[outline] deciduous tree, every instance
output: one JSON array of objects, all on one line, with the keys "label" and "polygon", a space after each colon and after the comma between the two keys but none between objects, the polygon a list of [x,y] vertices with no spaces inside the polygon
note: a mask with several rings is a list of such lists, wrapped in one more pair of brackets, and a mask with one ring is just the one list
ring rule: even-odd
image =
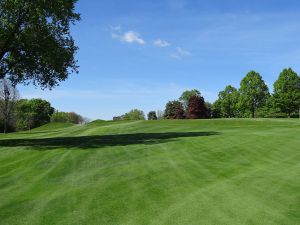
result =
[{"label": "deciduous tree", "polygon": [[204,98],[200,96],[194,95],[189,98],[187,112],[187,118],[192,119],[200,119],[207,118],[207,110],[205,104]]},{"label": "deciduous tree", "polygon": [[0,0],[0,79],[7,77],[14,83],[26,83],[32,82],[39,85],[43,88],[50,88],[58,84],[59,81],[65,80],[72,71],[77,71],[76,61],[74,58],[77,48],[70,33],[70,26],[80,19],[80,15],[75,12],[75,4],[77,0],[9,0]]},{"label": "deciduous tree", "polygon": [[220,105],[220,109],[222,117],[230,118],[236,116],[236,112],[238,107],[239,98],[239,94],[238,90],[230,85],[226,86],[225,90],[221,91],[218,96],[219,98],[218,100]]},{"label": "deciduous tree", "polygon": [[23,100],[19,101],[16,108],[17,116],[17,127],[19,130],[23,130],[30,129],[41,126],[50,122],[51,115],[54,113],[54,109],[48,101],[40,99],[33,99],[29,100]]},{"label": "deciduous tree", "polygon": [[164,112],[164,117],[167,119],[184,119],[185,117],[185,113],[183,105],[180,101],[176,101],[176,100],[174,101],[169,101],[166,105],[165,114]]},{"label": "deciduous tree", "polygon": [[269,96],[270,96],[269,91],[267,86],[263,80],[260,74],[254,71],[250,71],[243,79],[241,82],[240,87],[240,99],[241,107],[250,111],[253,118],[255,117],[255,113],[257,109],[265,104]]},{"label": "deciduous tree", "polygon": [[299,111],[300,114],[300,77],[290,68],[288,69],[284,69],[279,76],[278,80],[274,83],[274,94],[273,96],[275,105],[281,110],[281,112],[285,113],[290,117],[292,112],[293,113]]}]

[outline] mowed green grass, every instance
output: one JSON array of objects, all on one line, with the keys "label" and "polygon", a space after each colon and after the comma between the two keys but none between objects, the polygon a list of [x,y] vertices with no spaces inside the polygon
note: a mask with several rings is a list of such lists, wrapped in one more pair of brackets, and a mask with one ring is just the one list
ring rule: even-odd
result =
[{"label": "mowed green grass", "polygon": [[235,119],[237,120],[161,121],[118,122],[96,122],[83,126],[52,124],[32,131],[6,135],[0,135],[0,225],[7,225],[80,225],[104,225],[108,224],[137,225],[149,224],[158,225],[194,224],[209,225],[300,225],[300,120],[268,119]]}]

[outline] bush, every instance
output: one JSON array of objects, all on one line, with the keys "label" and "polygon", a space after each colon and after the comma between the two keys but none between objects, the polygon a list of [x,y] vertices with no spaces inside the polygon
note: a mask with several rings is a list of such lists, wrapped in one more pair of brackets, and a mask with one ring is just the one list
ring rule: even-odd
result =
[{"label": "bush", "polygon": [[84,118],[80,115],[73,112],[58,112],[58,111],[54,113],[51,118],[51,122],[69,123],[80,124],[82,124],[84,122]]},{"label": "bush", "polygon": [[122,115],[123,120],[145,120],[145,115],[143,111],[142,110],[134,109],[124,115],[123,117]]},{"label": "bush", "polygon": [[150,111],[148,114],[148,120],[157,120],[157,118],[158,120],[157,115],[155,111]]}]

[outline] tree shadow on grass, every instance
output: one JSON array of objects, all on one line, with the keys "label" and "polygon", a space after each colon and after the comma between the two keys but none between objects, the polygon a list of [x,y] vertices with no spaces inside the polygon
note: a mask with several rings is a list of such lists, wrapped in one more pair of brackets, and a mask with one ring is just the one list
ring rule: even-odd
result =
[{"label": "tree shadow on grass", "polygon": [[61,148],[70,149],[74,148],[79,149],[87,149],[100,148],[110,146],[122,146],[142,144],[149,145],[163,143],[167,142],[174,141],[179,138],[195,137],[199,137],[215,135],[220,134],[217,132],[168,132],[166,133],[139,133],[127,134],[105,135],[84,136],[66,137],[41,138],[37,139],[12,139],[0,140],[0,146],[7,147],[28,147],[29,150],[49,150],[57,148]]}]

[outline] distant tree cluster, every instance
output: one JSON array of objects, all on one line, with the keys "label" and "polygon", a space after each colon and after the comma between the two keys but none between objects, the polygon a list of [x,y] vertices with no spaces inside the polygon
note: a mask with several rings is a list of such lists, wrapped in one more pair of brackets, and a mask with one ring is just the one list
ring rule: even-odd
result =
[{"label": "distant tree cluster", "polygon": [[145,120],[145,115],[143,111],[138,109],[134,109],[130,111],[121,116],[112,117],[114,118],[112,119],[116,121],[121,120]]},{"label": "distant tree cluster", "polygon": [[81,124],[86,122],[86,119],[79,115],[73,112],[69,113],[59,112],[54,110],[54,109],[48,101],[40,99],[20,99],[18,91],[14,84],[10,80],[6,79],[0,79],[0,131],[5,133],[14,131],[29,130],[41,126],[50,122],[67,122],[77,124]]},{"label": "distant tree cluster", "polygon": [[200,91],[193,89],[194,90],[190,90],[184,91],[178,100],[169,101],[166,105],[164,113],[164,119],[201,119],[210,118],[211,116],[210,109],[212,104],[205,102],[203,95],[202,97]]},{"label": "distant tree cluster", "polygon": [[[163,119],[195,119],[218,118],[226,118],[269,117],[298,117],[300,112],[300,77],[290,68],[282,71],[278,79],[274,84],[274,93],[270,94],[268,86],[265,83],[261,75],[255,71],[251,71],[241,80],[239,89],[238,89],[230,85],[226,86],[224,90],[219,92],[218,98],[213,104],[206,102],[200,91],[195,89],[184,91],[178,100],[169,101],[166,105],[163,115]],[[148,115],[149,121],[151,119]]]},{"label": "distant tree cluster", "polygon": [[[130,111],[121,116],[117,116],[113,117],[114,122],[115,121],[126,120],[146,120],[144,112],[142,110],[134,109]],[[150,120],[160,120],[164,119],[164,112],[160,110],[156,111],[150,111],[147,115],[147,119]]]},{"label": "distant tree cluster", "polygon": [[87,119],[78,114],[74,112],[62,112],[56,111],[52,114],[51,118],[51,122],[69,123],[78,124],[83,124],[87,122]]},{"label": "distant tree cluster", "polygon": [[269,90],[262,77],[260,74],[254,71],[250,71],[241,81],[239,90],[229,85],[224,90],[219,93],[219,98],[213,105],[213,117],[227,118],[238,117],[253,117],[251,118],[260,117],[298,117],[300,108],[300,78],[290,67],[289,69],[285,69],[280,73],[279,77],[274,84],[274,93],[270,94]]}]

